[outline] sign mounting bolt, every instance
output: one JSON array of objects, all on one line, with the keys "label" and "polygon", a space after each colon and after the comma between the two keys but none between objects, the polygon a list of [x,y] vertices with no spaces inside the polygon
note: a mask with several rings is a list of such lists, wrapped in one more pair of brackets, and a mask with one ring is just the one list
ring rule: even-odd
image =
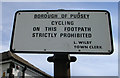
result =
[{"label": "sign mounting bolt", "polygon": [[19,16],[21,13],[18,13]]},{"label": "sign mounting bolt", "polygon": [[43,50],[46,51],[46,49]]},{"label": "sign mounting bolt", "polygon": [[107,15],[107,12],[104,14]]},{"label": "sign mounting bolt", "polygon": [[107,51],[110,52],[110,50]]}]

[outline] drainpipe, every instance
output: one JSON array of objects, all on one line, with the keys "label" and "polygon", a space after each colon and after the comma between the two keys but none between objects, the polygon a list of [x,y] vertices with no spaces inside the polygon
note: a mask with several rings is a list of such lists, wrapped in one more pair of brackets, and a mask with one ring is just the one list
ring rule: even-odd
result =
[{"label": "drainpipe", "polygon": [[9,74],[9,78],[14,78],[13,72],[13,68],[15,68],[15,64],[12,62],[10,62],[10,66],[8,70],[7,71]]},{"label": "drainpipe", "polygon": [[23,73],[22,74],[22,78],[25,78],[25,72],[27,68],[25,67],[27,66],[25,66],[22,71]]}]

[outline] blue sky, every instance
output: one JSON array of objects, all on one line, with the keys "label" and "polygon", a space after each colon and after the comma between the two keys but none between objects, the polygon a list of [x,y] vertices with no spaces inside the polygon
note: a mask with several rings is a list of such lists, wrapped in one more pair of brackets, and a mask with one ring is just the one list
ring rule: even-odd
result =
[{"label": "blue sky", "polygon": [[[1,52],[3,52],[9,50],[9,47],[11,38],[13,23],[14,15],[16,11],[21,10],[48,10],[55,9],[55,10],[59,9],[74,10],[74,9],[79,10],[105,10],[109,11],[111,15],[112,27],[113,34],[114,48],[114,53],[111,55],[100,55],[102,56],[96,55],[72,55],[70,56],[75,56],[77,57],[77,61],[73,63],[71,63],[71,75],[74,76],[117,76],[118,74],[118,6],[117,2],[3,2],[2,5],[2,29],[0,28],[2,32],[2,48],[0,51]],[[52,56],[52,54],[17,54],[22,57],[37,67],[49,74],[53,76],[54,72],[54,67],[53,63],[51,63],[47,62],[47,57]]]}]

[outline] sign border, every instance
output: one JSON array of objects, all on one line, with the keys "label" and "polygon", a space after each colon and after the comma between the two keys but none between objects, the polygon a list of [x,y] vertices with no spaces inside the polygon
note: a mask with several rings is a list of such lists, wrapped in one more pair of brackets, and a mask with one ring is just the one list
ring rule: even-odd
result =
[{"label": "sign border", "polygon": [[[55,53],[59,54],[57,53],[61,54],[59,53],[72,54],[97,54],[104,55],[108,55],[112,54],[114,50],[113,47],[113,40],[112,31],[111,22],[110,13],[106,10],[20,10],[15,13],[15,14],[13,26],[12,34],[10,46],[10,51],[14,53],[32,53],[45,54],[57,54]],[[105,53],[103,52],[98,52],[100,53],[96,52],[57,52],[43,51],[16,51],[13,49],[12,48],[14,39],[14,35],[16,20],[17,14],[20,12],[73,12],[71,11],[75,12],[79,11],[84,12],[107,12],[108,14],[109,26],[110,32],[111,46],[111,51]]]}]

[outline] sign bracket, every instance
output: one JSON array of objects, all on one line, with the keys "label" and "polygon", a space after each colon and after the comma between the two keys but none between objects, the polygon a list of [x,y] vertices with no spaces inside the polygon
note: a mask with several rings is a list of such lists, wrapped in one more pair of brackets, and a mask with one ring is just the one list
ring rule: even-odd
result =
[{"label": "sign bracket", "polygon": [[47,58],[47,61],[50,62],[54,62],[54,78],[70,78],[70,62],[74,62],[78,59],[74,56],[70,56],[70,55],[66,53],[67,54],[60,53],[58,54],[54,54],[54,56],[50,57]]}]

